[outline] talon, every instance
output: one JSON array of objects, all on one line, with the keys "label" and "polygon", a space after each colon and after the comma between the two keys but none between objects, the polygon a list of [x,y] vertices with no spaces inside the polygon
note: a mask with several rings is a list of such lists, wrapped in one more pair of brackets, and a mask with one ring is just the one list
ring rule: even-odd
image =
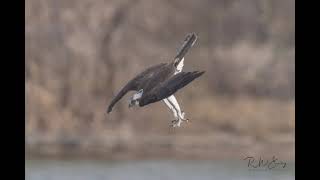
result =
[{"label": "talon", "polygon": [[171,121],[173,123],[169,125],[172,127],[180,127],[181,121],[182,123],[181,119],[175,119]]},{"label": "talon", "polygon": [[188,123],[189,119],[187,118],[185,118],[185,112],[183,111],[181,111],[180,119],[183,121],[187,121]]},{"label": "talon", "polygon": [[176,124],[170,124],[169,126],[173,128],[177,127],[176,126]]}]

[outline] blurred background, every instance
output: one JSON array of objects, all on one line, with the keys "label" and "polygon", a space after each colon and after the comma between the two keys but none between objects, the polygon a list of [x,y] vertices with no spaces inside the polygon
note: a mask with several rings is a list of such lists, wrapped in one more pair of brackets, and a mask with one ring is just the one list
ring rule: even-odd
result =
[{"label": "blurred background", "polygon": [[[136,177],[140,179],[171,179],[197,179],[201,177],[205,179],[231,179],[235,176],[241,179],[277,178],[282,179],[293,179],[294,160],[295,128],[295,0],[289,0],[148,0],[65,0],[27,0],[25,10],[25,59],[26,111],[25,144],[27,179],[126,179]],[[205,70],[205,74],[180,91],[176,93],[177,100],[191,122],[182,124],[180,128],[173,129],[168,126],[173,117],[163,102],[155,103],[142,108],[128,109],[128,100],[133,92],[127,94],[114,108],[110,114],[106,113],[107,106],[120,89],[133,77],[148,67],[159,63],[172,61],[188,32],[195,32],[198,36],[198,40],[186,56],[184,71]],[[261,157],[269,160],[273,155],[289,164],[286,170],[258,173],[250,172],[243,158],[248,156]]]}]

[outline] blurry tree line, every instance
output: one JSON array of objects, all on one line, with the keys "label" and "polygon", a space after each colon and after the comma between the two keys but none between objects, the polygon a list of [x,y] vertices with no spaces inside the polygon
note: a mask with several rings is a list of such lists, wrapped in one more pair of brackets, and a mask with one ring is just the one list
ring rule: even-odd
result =
[{"label": "blurry tree line", "polygon": [[291,0],[165,0],[160,1],[146,0],[99,0],[95,1],[85,0],[27,0],[26,5],[25,37],[26,41],[26,80],[26,139],[34,137],[65,136],[98,134],[105,135],[121,124],[125,124],[134,131],[143,132],[163,133],[172,118],[162,102],[148,107],[135,110],[128,109],[128,96],[124,97],[115,107],[111,114],[106,114],[107,105],[124,84],[138,73],[151,65],[171,61],[187,33],[194,32],[198,34],[199,38],[194,47],[185,58],[185,70],[205,70],[206,74],[176,94],[179,102],[193,122],[182,133],[199,133],[210,132],[214,129],[228,130],[240,133],[258,134],[271,131],[292,132],[294,127],[295,63],[295,1]]}]

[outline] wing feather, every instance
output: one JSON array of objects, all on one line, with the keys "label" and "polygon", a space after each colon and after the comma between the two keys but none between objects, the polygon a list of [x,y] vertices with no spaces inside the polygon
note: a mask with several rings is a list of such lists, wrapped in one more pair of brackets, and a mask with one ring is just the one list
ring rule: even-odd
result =
[{"label": "wing feather", "polygon": [[125,85],[118,93],[113,99],[109,105],[108,108],[107,113],[110,113],[111,112],[113,107],[127,92],[131,90],[134,90],[133,83],[133,81],[131,81]]},{"label": "wing feather", "polygon": [[184,42],[181,47],[174,59],[174,65],[177,66],[184,57],[191,47],[193,46],[197,39],[197,37],[195,33],[191,33],[187,35],[184,41]]},{"label": "wing feather", "polygon": [[162,63],[151,67],[150,67],[136,76],[136,77],[129,81],[118,93],[113,99],[110,104],[107,111],[109,113],[111,112],[114,105],[128,92],[133,90],[137,91],[141,89],[146,88],[144,86],[148,85],[148,80],[151,79],[151,75],[159,73],[157,71],[161,70],[168,64],[164,63]]},{"label": "wing feather", "polygon": [[191,82],[195,79],[201,76],[205,71],[200,72],[196,71],[192,72],[182,72],[172,77],[163,83],[157,86],[153,89],[142,96],[139,102],[139,106],[144,106],[148,104],[156,102],[168,97]]}]

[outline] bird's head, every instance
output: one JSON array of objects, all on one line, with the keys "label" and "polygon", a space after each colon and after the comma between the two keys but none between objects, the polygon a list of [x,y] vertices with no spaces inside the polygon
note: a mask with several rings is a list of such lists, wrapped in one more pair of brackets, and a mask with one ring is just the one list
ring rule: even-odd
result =
[{"label": "bird's head", "polygon": [[142,96],[143,92],[143,89],[140,90],[131,97],[129,101],[129,105],[128,107],[130,108],[134,106],[138,106],[139,104],[139,100]]},{"label": "bird's head", "polygon": [[138,100],[133,99],[131,98],[129,102],[128,108],[129,107],[130,108],[134,106],[138,106],[139,104]]}]

